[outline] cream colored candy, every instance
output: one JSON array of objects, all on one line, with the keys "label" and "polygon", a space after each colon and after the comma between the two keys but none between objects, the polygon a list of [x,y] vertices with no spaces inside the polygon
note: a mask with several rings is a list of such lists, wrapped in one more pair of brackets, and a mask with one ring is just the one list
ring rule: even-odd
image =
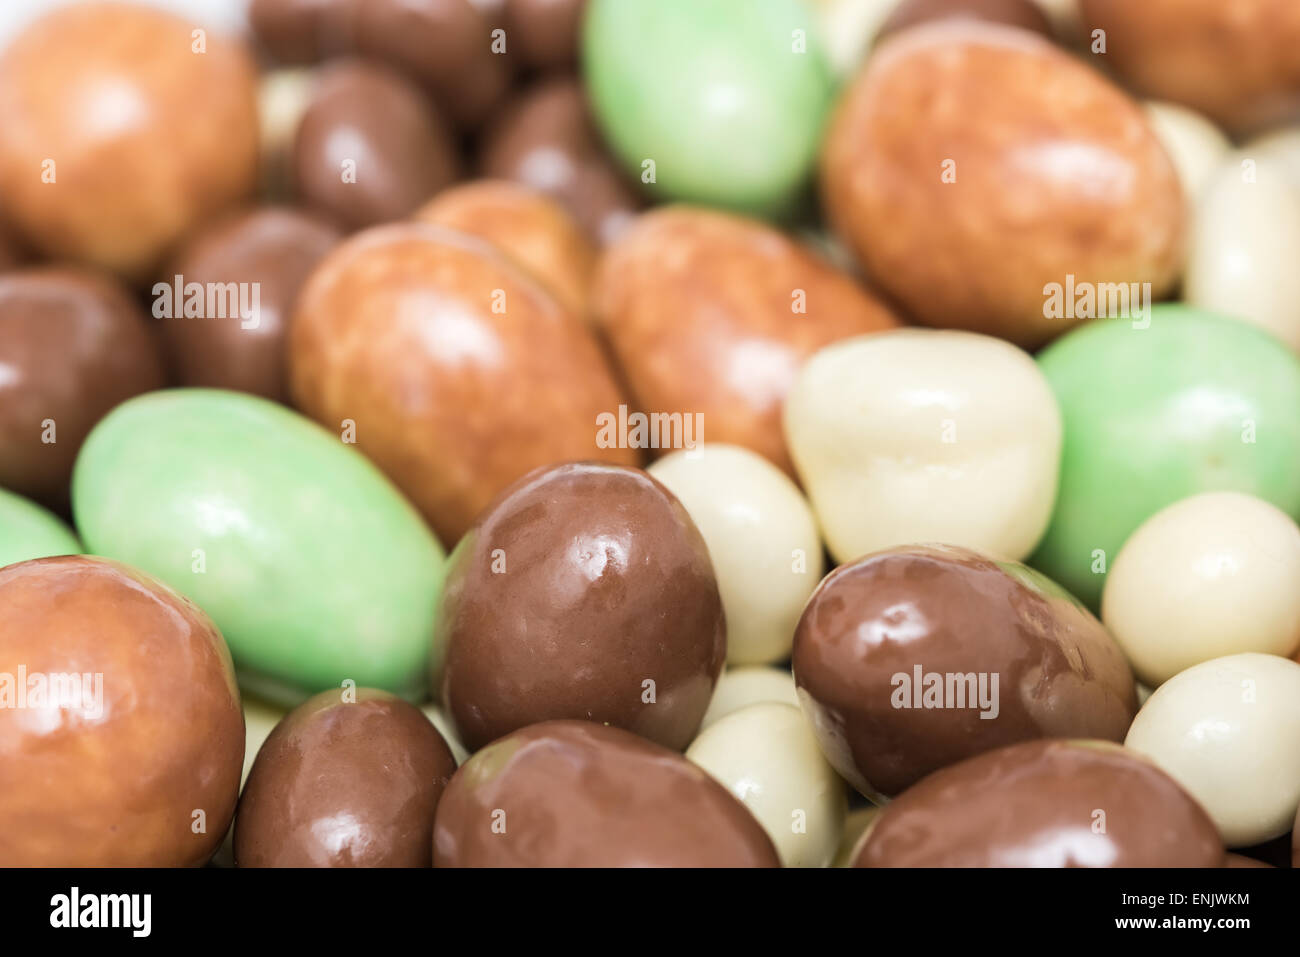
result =
[{"label": "cream colored candy", "polygon": [[1137,529],[1126,542],[1112,565],[1102,598],[1102,619],[1125,651],[1139,679],[1153,686],[1200,662],[1231,654],[1253,651],[1290,657],[1300,646],[1300,529],[1288,515],[1265,501],[1237,492],[1212,492],[1184,499],[1158,512]]},{"label": "cream colored candy", "polygon": [[730,445],[705,444],[694,450],[674,452],[650,466],[649,472],[678,497],[700,531],[708,547],[722,599],[727,627],[727,656],[729,664],[763,664],[782,660],[790,655],[794,631],[805,602],[822,577],[823,566],[822,548],[811,509],[793,482],[767,460],[751,451]]},{"label": "cream colored candy", "polygon": [[1191,305],[1242,319],[1264,328],[1300,353],[1300,216],[1300,189],[1279,159],[1230,154],[1211,177],[1196,206],[1184,284],[1184,299]]},{"label": "cream colored candy", "polygon": [[1250,141],[1241,150],[1242,156],[1271,159],[1281,162],[1288,170],[1293,183],[1300,189],[1300,126],[1290,126],[1273,130]]},{"label": "cream colored candy", "polygon": [[900,0],[813,0],[812,7],[816,16],[821,38],[833,71],[840,76],[851,75],[864,59],[880,27]]},{"label": "cream colored candy", "polygon": [[284,195],[289,188],[288,158],[292,141],[312,95],[315,73],[311,68],[294,67],[273,70],[262,75],[258,89],[259,140],[261,172],[264,188],[274,196]]},{"label": "cream colored candy", "polygon": [[458,766],[463,763],[470,754],[456,736],[450,721],[439,705],[433,702],[426,702],[420,708],[434,725],[449,747]]},{"label": "cream colored candy", "polygon": [[1291,828],[1300,800],[1300,664],[1278,656],[1249,653],[1213,659],[1183,671],[1158,688],[1139,712],[1124,744],[1151,758],[1193,795],[1213,818],[1228,847],[1250,846],[1280,836]]},{"label": "cream colored candy", "polygon": [[1062,442],[1062,419],[1055,397],[1035,362],[1023,351],[1000,339],[963,331],[904,329],[846,340],[823,349],[805,363],[784,407],[787,443],[831,552],[839,562],[900,544],[934,542],[967,547],[1017,561],[1030,553],[1046,528],[1055,497]]},{"label": "cream colored candy", "polygon": [[831,862],[840,842],[847,809],[844,783],[824,758],[808,723],[798,707],[782,703],[753,704],[723,717],[698,736],[685,755],[742,800],[769,834],[785,867],[825,867]]},{"label": "cream colored candy", "polygon": [[1148,101],[1144,105],[1152,127],[1171,158],[1187,195],[1193,199],[1199,195],[1231,148],[1230,142],[1224,133],[1208,119],[1199,113],[1181,105],[1159,101]]},{"label": "cream colored candy", "polygon": [[773,667],[759,666],[730,668],[724,670],[716,685],[712,699],[701,724],[701,731],[726,715],[752,704],[764,702],[780,702],[799,707],[799,698],[793,676],[789,671]]},{"label": "cream colored candy", "polygon": [[858,851],[870,832],[883,807],[869,806],[856,809],[848,814],[840,843],[832,863],[832,867],[843,868],[852,867]]}]

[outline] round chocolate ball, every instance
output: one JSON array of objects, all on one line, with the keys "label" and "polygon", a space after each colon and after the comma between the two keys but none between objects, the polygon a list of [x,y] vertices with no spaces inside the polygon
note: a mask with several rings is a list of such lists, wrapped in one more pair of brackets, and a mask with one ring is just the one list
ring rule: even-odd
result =
[{"label": "round chocolate ball", "polygon": [[857,855],[855,867],[1218,867],[1224,863],[1225,850],[1211,819],[1194,799],[1169,776],[1133,752],[1105,741],[1029,741],[987,753],[932,774],[884,807]]},{"label": "round chocolate ball", "polygon": [[434,682],[464,744],[472,751],[518,728],[547,719],[580,718],[627,729],[679,751],[691,741],[706,711],[725,656],[725,629],[720,595],[705,542],[683,506],[663,485],[639,469],[595,464],[568,464],[535,470],[504,491],[454,549],[434,631]]},{"label": "round chocolate ball", "polygon": [[350,52],[355,46],[355,19],[360,0],[251,0],[248,9],[249,23],[259,43],[274,60],[288,64],[306,64]]},{"label": "round chocolate ball", "polygon": [[454,775],[438,808],[433,844],[435,867],[779,867],[778,855],[759,822],[726,788],[684,757],[620,729],[582,721],[548,721],[519,730],[479,751]]},{"label": "round chocolate ball", "polygon": [[125,290],[111,279],[86,270],[67,267],[37,267],[5,273],[0,281],[0,486],[60,507],[66,504],[73,465],[81,444],[93,426],[123,399],[163,386],[161,361],[143,313]]},{"label": "round chocolate ball", "polygon": [[518,55],[525,65],[542,69],[556,69],[573,65],[577,58],[580,27],[587,0],[506,0],[505,9],[509,42],[514,45],[511,55]]},{"label": "round chocolate ball", "polygon": [[927,774],[975,754],[1026,739],[1050,737],[1082,737],[1121,741],[1137,709],[1135,682],[1121,650],[1099,621],[1057,585],[1025,566],[1012,562],[998,562],[961,547],[916,545],[874,553],[837,569],[823,581],[806,605],[794,638],[793,669],[801,700],[831,764],[867,797],[896,795]]},{"label": "round chocolate ball", "polygon": [[454,142],[432,103],[410,80],[384,65],[349,59],[322,69],[310,102],[302,116],[292,148],[291,167],[296,190],[306,204],[352,229],[403,218],[456,178],[458,161]]},{"label": "round chocolate ball", "polygon": [[919,24],[948,19],[972,19],[1004,24],[1032,31],[1050,39],[1052,35],[1051,23],[1041,7],[1031,0],[901,0],[875,33],[877,40]]},{"label": "round chocolate ball", "polygon": [[251,192],[257,176],[257,118],[254,66],[243,45],[210,32],[197,33],[188,21],[146,6],[117,3],[85,3],[55,10],[27,27],[0,57],[0,207],[31,244],[48,255],[105,267],[134,279],[142,279],[174,242],[215,212]]},{"label": "round chocolate ball", "polygon": [[435,727],[418,708],[386,692],[363,688],[320,692],[290,712],[267,738],[253,763],[235,817],[234,850],[236,863],[242,867],[426,867],[431,865],[433,823],[438,802],[457,765],[451,751]]},{"label": "round chocolate ball", "polygon": [[244,724],[230,654],[219,631],[199,608],[155,579],[124,565],[98,558],[77,556],[33,560],[0,569],[0,774],[0,859],[6,866],[194,866],[207,862],[222,841],[236,807],[244,745]]},{"label": "round chocolate ball", "polygon": [[[342,238],[336,227],[311,215],[290,208],[270,207],[248,211],[212,224],[190,239],[158,282],[172,288],[173,316],[163,320],[163,347],[181,385],[211,387],[243,391],[284,402],[287,398],[285,343],[288,325],[299,289],[319,260]],[[224,315],[185,316],[175,303],[191,284],[239,284],[248,291],[249,316],[227,308]]]},{"label": "round chocolate ball", "polygon": [[642,203],[606,151],[592,125],[581,83],[572,77],[548,79],[526,88],[510,101],[484,133],[479,154],[480,173],[485,176],[518,181],[553,196],[563,203],[593,238],[602,243],[610,240],[627,225]]}]

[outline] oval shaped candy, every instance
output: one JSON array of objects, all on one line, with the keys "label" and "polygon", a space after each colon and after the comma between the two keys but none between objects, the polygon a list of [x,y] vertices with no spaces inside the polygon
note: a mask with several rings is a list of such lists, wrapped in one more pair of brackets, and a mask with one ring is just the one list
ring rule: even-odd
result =
[{"label": "oval shaped candy", "polygon": [[724,669],[717,682],[709,705],[701,724],[701,732],[710,725],[726,715],[752,704],[771,702],[781,702],[798,706],[800,701],[792,673],[783,668],[764,666],[745,666]]},{"label": "oval shaped candy", "polygon": [[245,736],[239,695],[229,652],[218,629],[201,610],[152,577],[118,563],[85,555],[26,561],[0,570],[0,755],[0,861],[10,867],[153,867],[202,865],[212,856],[226,833],[238,795]]},{"label": "oval shaped candy", "polygon": [[1021,564],[995,562],[970,550],[943,546],[909,546],[867,556],[830,573],[809,600],[795,635],[793,669],[802,702],[830,762],[867,797],[899,793],[930,772],[979,753],[1022,740],[1045,737],[1085,737],[1121,741],[1137,709],[1135,682],[1122,652],[1100,622],[1059,587]]},{"label": "oval shaped candy", "polygon": [[434,834],[435,867],[747,867],[779,865],[778,855],[761,825],[738,799],[684,757],[620,729],[582,721],[549,721],[514,732],[476,753],[453,777],[439,805]]},{"label": "oval shaped candy", "polygon": [[579,718],[621,726],[679,751],[691,741],[704,715],[725,656],[726,640],[721,600],[706,544],[680,501],[642,470],[594,464],[563,465],[536,470],[507,489],[456,547],[450,560],[445,594],[438,611],[433,650],[434,682],[463,742],[472,751],[520,727],[548,719]]},{"label": "oval shaped candy", "polygon": [[1270,336],[1246,324],[1173,304],[1154,307],[1147,324],[1121,319],[1096,322],[1073,332],[1037,357],[1063,411],[1065,439],[1057,501],[1048,530],[1029,562],[1095,609],[1100,599],[1106,572],[1126,539],[1142,522],[1166,505],[1203,491],[1239,491],[1264,499],[1295,518],[1300,514],[1300,360]]},{"label": "oval shaped candy", "polygon": [[417,707],[381,691],[356,687],[347,701],[338,688],[313,696],[282,719],[261,747],[243,790],[235,817],[234,858],[240,867],[426,867],[432,864],[432,837],[435,809],[456,766],[451,750],[427,717]]},{"label": "oval shaped candy", "polygon": [[80,554],[82,548],[74,533],[58,516],[33,502],[0,488],[0,567],[32,559],[54,556]]},{"label": "oval shaped candy", "polygon": [[429,637],[443,577],[444,552],[412,507],[366,458],[298,414],[261,398],[216,390],[188,389],[154,393],[121,405],[91,434],[76,465],[73,493],[76,524],[89,551],[124,560],[159,577],[200,604],[222,628],[248,686],[280,701],[292,702],[348,679],[416,698],[424,690]]},{"label": "oval shaped candy", "polygon": [[802,5],[785,0],[717,0],[703,5],[692,0],[591,0],[584,21],[582,44],[583,72],[592,109],[610,144],[628,170],[665,197],[762,213],[784,212],[806,182],[816,154],[833,87],[831,70],[819,43],[816,21]]},{"label": "oval shaped candy", "polygon": [[823,201],[832,223],[876,282],[922,324],[991,333],[1035,348],[1099,309],[1051,299],[1048,287],[1104,289],[1110,284],[1148,284],[1155,299],[1173,287],[1181,268],[1186,214],[1178,175],[1138,105],[1086,64],[1029,31],[984,22],[951,20],[908,29],[880,45],[848,88],[831,121],[821,159]]},{"label": "oval shaped candy", "polygon": [[854,862],[856,867],[1218,867],[1224,863],[1225,850],[1207,813],[1173,779],[1136,754],[1106,741],[1030,741],[991,751],[931,774],[882,809]]}]

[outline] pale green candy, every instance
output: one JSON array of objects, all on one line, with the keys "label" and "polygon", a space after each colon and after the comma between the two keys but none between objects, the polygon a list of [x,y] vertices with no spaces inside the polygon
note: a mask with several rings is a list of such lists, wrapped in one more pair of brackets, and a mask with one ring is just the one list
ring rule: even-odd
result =
[{"label": "pale green candy", "polygon": [[81,545],[66,524],[55,515],[37,504],[4,489],[0,489],[0,567],[31,559],[81,553]]},{"label": "pale green candy", "polygon": [[423,692],[434,613],[444,578],[445,552],[416,511],[368,460],[342,440],[288,409],[257,397],[218,390],[187,389],[149,393],[120,405],[92,431],[76,463],[72,488],[76,523],[89,550],[150,572],[196,602],[220,626],[241,672],[241,683],[287,702],[350,681],[416,698]]},{"label": "pale green candy", "polygon": [[644,182],[645,160],[654,160],[655,184],[646,188],[657,198],[686,200],[764,215],[785,211],[808,180],[833,94],[832,72],[814,30],[816,18],[807,6],[795,0],[590,0],[582,40],[584,75],[593,112],[610,145],[632,175]]}]

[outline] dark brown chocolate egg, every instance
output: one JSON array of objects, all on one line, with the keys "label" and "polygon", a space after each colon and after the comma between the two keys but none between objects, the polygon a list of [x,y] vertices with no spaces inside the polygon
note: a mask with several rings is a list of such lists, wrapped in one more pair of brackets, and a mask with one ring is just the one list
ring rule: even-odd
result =
[{"label": "dark brown chocolate egg", "polygon": [[522,91],[502,109],[499,117],[485,131],[479,156],[480,173],[484,176],[518,181],[549,194],[561,201],[595,240],[607,243],[627,225],[642,203],[605,150],[591,122],[582,86],[575,78],[563,77],[543,81]]},{"label": "dark brown chocolate egg", "polygon": [[635,465],[640,453],[625,443],[600,443],[600,416],[616,414],[623,400],[593,334],[579,317],[563,308],[541,284],[485,240],[426,224],[405,223],[368,230],[339,246],[323,260],[300,294],[290,333],[291,388],[298,406],[333,432],[349,435],[422,511],[447,547],[451,547],[498,492],[536,467],[566,461],[590,459]]},{"label": "dark brown chocolate egg", "polygon": [[[284,402],[287,397],[285,339],[297,292],[315,265],[342,237],[334,225],[291,208],[269,207],[250,211],[215,223],[193,237],[158,281],[170,289],[173,316],[162,320],[164,345],[174,373],[182,385],[233,389]],[[227,307],[208,315],[205,290],[210,282],[225,288],[233,282],[242,302],[252,306],[247,315]],[[204,316],[187,316],[177,303],[186,301],[191,283],[205,289]]]},{"label": "dark brown chocolate egg", "polygon": [[1199,804],[1165,773],[1135,753],[1106,741],[1029,741],[989,752],[936,772],[905,792],[883,809],[854,861],[857,867],[1218,867],[1224,863],[1224,848],[1212,821]]},{"label": "dark brown chocolate egg", "polygon": [[343,61],[324,68],[300,122],[292,149],[292,176],[299,195],[306,204],[353,230],[404,217],[456,178],[458,162],[455,144],[431,101],[410,80],[386,66],[360,61]]},{"label": "dark brown chocolate egg", "polygon": [[691,741],[707,708],[725,656],[725,630],[720,596],[705,542],[680,502],[656,480],[638,469],[592,464],[569,464],[536,470],[506,490],[454,550],[434,630],[434,682],[464,744],[472,751],[518,728],[548,719],[575,718],[616,725],[679,751]]},{"label": "dark brown chocolate egg", "polygon": [[236,813],[234,839],[235,860],[242,867],[430,867],[434,812],[456,765],[448,745],[420,709],[386,692],[370,689],[347,689],[321,692],[291,711],[265,740],[248,776]]},{"label": "dark brown chocolate egg", "polygon": [[13,271],[0,276],[0,486],[58,507],[66,505],[73,462],[88,432],[104,415],[124,399],[163,386],[161,360],[142,311],[119,283],[93,272],[71,268],[40,267]]},{"label": "dark brown chocolate egg", "polygon": [[244,749],[244,723],[230,654],[220,632],[200,609],[153,578],[119,563],[91,557],[42,558],[0,569],[0,854],[3,866],[190,866],[205,863],[221,843],[235,811]]},{"label": "dark brown chocolate egg", "polygon": [[868,796],[898,794],[929,773],[981,752],[1035,737],[1075,737],[1122,741],[1137,709],[1135,681],[1122,651],[1100,622],[1061,588],[1022,564],[994,561],[964,548],[910,546],[875,553],[841,567],[824,579],[805,607],[794,638],[793,667],[800,698],[829,760],[845,778]]},{"label": "dark brown chocolate egg", "polygon": [[1052,34],[1051,23],[1042,9],[1031,0],[903,0],[886,19],[875,35],[877,40],[912,26],[937,20],[966,18],[993,22],[1029,30],[1050,38]]},{"label": "dark brown chocolate egg", "polygon": [[779,867],[777,852],[759,822],[729,791],[684,757],[620,729],[581,721],[549,721],[519,730],[479,751],[455,774],[439,806],[434,834],[434,864],[442,867]]}]

